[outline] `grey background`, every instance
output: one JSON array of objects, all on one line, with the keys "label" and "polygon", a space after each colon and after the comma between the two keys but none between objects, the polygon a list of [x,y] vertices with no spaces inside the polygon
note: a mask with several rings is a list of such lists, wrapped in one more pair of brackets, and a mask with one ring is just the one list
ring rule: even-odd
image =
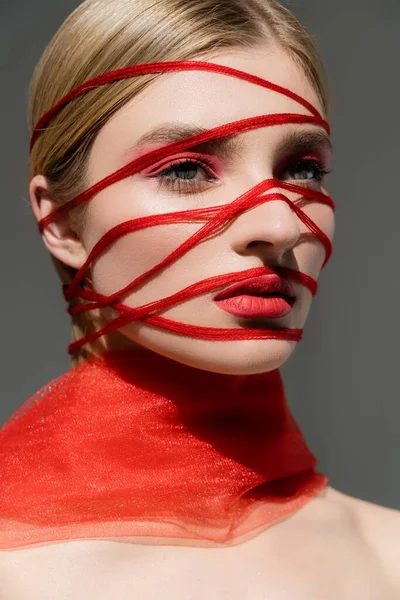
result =
[{"label": "grey background", "polygon": [[[348,494],[400,510],[400,431],[398,381],[398,343],[400,331],[398,303],[400,288],[398,233],[400,214],[398,183],[399,159],[399,50],[400,2],[396,0],[294,0],[286,3],[309,28],[316,41],[330,77],[334,107],[332,124],[335,155],[329,189],[337,205],[336,220],[337,225],[333,256],[320,279],[320,290],[314,301],[302,341],[282,371],[290,405],[312,451],[319,460],[318,469],[328,475],[330,485]],[[66,349],[69,339],[69,324],[59,284],[30,212],[27,189],[28,136],[25,112],[30,75],[43,49],[63,20],[80,2],[76,0],[0,0],[1,128],[1,318],[1,387],[0,424],[40,386],[70,368]]]}]

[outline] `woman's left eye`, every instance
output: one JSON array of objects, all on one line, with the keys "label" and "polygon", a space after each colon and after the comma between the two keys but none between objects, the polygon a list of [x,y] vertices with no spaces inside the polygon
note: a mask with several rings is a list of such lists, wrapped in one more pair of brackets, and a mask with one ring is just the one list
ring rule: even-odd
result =
[{"label": "woman's left eye", "polygon": [[307,159],[303,159],[294,163],[291,167],[286,170],[289,178],[295,181],[308,181],[321,182],[324,176],[331,172],[327,169],[326,169],[322,163],[316,160]]}]

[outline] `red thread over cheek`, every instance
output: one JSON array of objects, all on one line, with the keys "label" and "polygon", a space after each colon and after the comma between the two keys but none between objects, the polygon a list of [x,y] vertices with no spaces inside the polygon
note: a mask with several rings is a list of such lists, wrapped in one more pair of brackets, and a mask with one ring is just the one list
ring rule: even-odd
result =
[{"label": "red thread over cheek", "polygon": [[[262,203],[277,200],[285,202],[325,248],[324,268],[331,255],[332,246],[328,237],[297,205],[298,200],[304,199],[326,205],[334,211],[335,205],[327,194],[298,185],[291,184],[272,178],[261,182],[227,205],[149,216],[124,222],[111,229],[95,245],[86,262],[78,272],[69,286],[64,286],[64,296],[69,301],[76,297],[83,299],[87,303],[68,309],[71,315],[77,314],[104,307],[112,307],[121,315],[101,330],[88,335],[68,347],[71,354],[86,344],[133,321],[138,320],[171,332],[200,339],[218,340],[271,339],[298,341],[302,338],[302,329],[279,328],[274,330],[250,328],[216,328],[195,326],[173,321],[153,313],[227,284],[254,276],[270,273],[275,273],[304,285],[314,296],[317,290],[317,282],[306,274],[284,267],[275,268],[259,267],[212,277],[195,283],[172,295],[133,309],[123,304],[121,298],[147,279],[179,258],[222,225],[238,217],[241,213]],[[40,134],[57,112],[80,95],[94,88],[126,78],[148,73],[185,70],[202,70],[232,76],[287,96],[308,110],[312,114],[280,113],[257,116],[218,126],[204,132],[150,151],[134,159],[40,221],[39,227],[40,233],[61,215],[91,199],[98,193],[117,182],[136,173],[154,171],[154,164],[161,170],[168,168],[179,154],[187,158],[202,155],[191,153],[186,149],[216,138],[241,133],[263,127],[270,127],[288,124],[309,124],[322,128],[329,134],[329,125],[310,103],[293,92],[266,80],[241,71],[212,63],[193,61],[179,61],[167,63],[155,63],[130,67],[107,73],[81,85],[63,98],[41,118],[34,130],[31,142],[31,149]],[[122,289],[109,296],[105,296],[80,285],[89,267],[114,241],[123,236],[148,227],[182,222],[189,219],[204,220],[204,225],[156,266],[141,275]],[[299,195],[295,202],[284,195],[281,190],[293,192]],[[312,154],[308,154],[307,159],[315,158]]]}]

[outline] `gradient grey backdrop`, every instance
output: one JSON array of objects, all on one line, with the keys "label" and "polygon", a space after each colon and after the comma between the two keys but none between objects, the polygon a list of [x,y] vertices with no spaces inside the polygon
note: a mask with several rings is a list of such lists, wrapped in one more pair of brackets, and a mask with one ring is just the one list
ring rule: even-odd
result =
[{"label": "gradient grey backdrop", "polygon": [[[399,63],[400,0],[292,0],[288,5],[311,30],[324,60],[330,79],[334,102],[333,137],[335,155],[329,190],[337,205],[337,226],[332,259],[320,277],[320,291],[315,298],[302,341],[283,370],[289,403],[323,472],[330,477],[330,485],[346,493],[400,510],[400,468],[399,344],[400,334],[399,311],[400,284],[398,235],[400,216],[399,191]],[[29,208],[26,180],[28,137],[25,112],[31,73],[45,45],[68,14],[80,4],[79,0],[0,0],[1,128],[1,287],[2,342],[0,424],[40,386],[70,368],[66,347],[69,341],[69,326],[58,280],[42,243]]]}]

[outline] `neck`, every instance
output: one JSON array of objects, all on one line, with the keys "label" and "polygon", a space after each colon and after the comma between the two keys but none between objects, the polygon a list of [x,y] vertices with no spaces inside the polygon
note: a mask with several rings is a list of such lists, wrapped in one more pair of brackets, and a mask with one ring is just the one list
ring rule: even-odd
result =
[{"label": "neck", "polygon": [[[0,433],[0,483],[9,498],[0,507],[0,547],[17,547],[25,544],[80,537],[144,539],[190,540],[198,544],[229,544],[275,524],[302,506],[327,484],[327,477],[314,471],[316,462],[288,408],[279,371],[248,375],[226,375],[190,367],[155,353],[123,350],[107,352],[76,367],[39,392]],[[20,444],[21,436],[25,436],[26,444]],[[31,448],[36,452],[32,463]]]},{"label": "neck", "polygon": [[[306,449],[303,437],[296,425],[288,408],[282,380],[278,369],[266,373],[246,375],[220,374],[191,367],[153,352],[117,351],[102,354],[110,370],[130,385],[146,390],[150,394],[164,399],[163,408],[166,412],[153,415],[158,420],[173,423],[186,433],[210,444],[222,455],[234,461],[253,473],[256,479],[260,475],[264,480],[293,474],[293,447]],[[298,468],[303,468],[299,462]]]}]

